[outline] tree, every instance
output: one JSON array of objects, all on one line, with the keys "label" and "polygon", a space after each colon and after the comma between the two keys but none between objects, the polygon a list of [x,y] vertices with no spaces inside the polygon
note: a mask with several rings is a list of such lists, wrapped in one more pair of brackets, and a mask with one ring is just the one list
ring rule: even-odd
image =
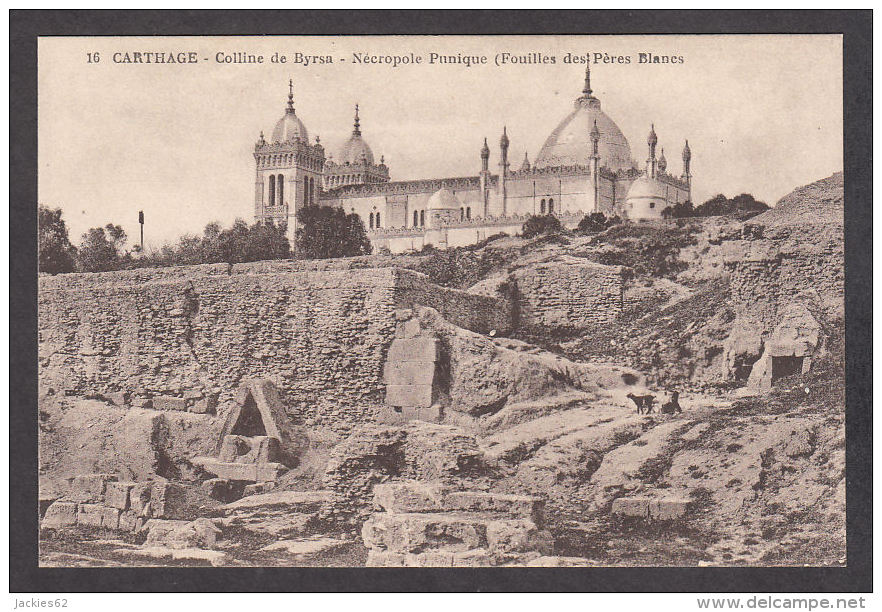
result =
[{"label": "tree", "polygon": [[532,238],[544,234],[550,234],[562,231],[562,227],[560,221],[551,213],[546,215],[531,215],[523,225],[521,234],[525,238]]},{"label": "tree", "polygon": [[346,214],[341,208],[325,206],[309,205],[297,210],[297,219],[298,225],[295,238],[297,256],[309,259],[356,256],[371,253],[372,247],[360,217],[354,213]]},{"label": "tree", "polygon": [[577,231],[582,234],[593,233],[597,233],[603,231],[612,225],[622,222],[616,215],[609,218],[600,212],[595,212],[583,217],[580,221],[577,227]]},{"label": "tree", "polygon": [[61,209],[53,209],[40,205],[38,209],[38,271],[55,274],[74,271],[76,250],[70,242],[66,224],[62,217]]},{"label": "tree", "polygon": [[770,208],[764,202],[758,201],[750,194],[741,194],[730,199],[722,194],[718,194],[695,208],[694,214],[697,216],[711,216],[741,214],[745,213],[750,214],[757,214]]},{"label": "tree", "polygon": [[104,228],[92,228],[83,234],[78,256],[78,263],[81,270],[89,272],[107,271],[119,269],[121,264],[121,255],[118,249],[126,242],[126,236],[121,227],[109,224]]}]

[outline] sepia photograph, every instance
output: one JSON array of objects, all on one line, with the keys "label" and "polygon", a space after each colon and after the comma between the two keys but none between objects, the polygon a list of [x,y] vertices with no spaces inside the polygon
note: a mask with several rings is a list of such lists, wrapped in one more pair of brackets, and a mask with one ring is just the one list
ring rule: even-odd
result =
[{"label": "sepia photograph", "polygon": [[848,567],[846,524],[845,179],[842,34],[591,35],[51,36],[36,39],[38,275],[36,289],[39,552],[40,568],[488,568],[697,568]]}]

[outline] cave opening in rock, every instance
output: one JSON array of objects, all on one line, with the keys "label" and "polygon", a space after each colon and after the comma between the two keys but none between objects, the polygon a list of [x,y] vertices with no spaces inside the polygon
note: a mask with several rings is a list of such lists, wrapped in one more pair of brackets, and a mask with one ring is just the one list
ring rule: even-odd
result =
[{"label": "cave opening in rock", "polygon": [[803,357],[788,356],[776,357],[771,358],[772,371],[771,376],[772,381],[789,376],[802,373],[803,363]]}]

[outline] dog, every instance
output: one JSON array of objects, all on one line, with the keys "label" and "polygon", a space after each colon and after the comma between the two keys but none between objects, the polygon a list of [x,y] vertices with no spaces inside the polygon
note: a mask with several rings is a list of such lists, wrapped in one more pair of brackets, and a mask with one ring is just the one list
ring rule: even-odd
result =
[{"label": "dog", "polygon": [[670,400],[662,405],[660,410],[662,414],[669,414],[682,413],[682,409],[678,401],[679,395],[679,391],[672,391],[671,394]]},{"label": "dog", "polygon": [[635,405],[637,410],[637,414],[650,414],[653,409],[653,404],[655,400],[655,396],[650,394],[637,396],[632,393],[628,393],[627,396]]}]

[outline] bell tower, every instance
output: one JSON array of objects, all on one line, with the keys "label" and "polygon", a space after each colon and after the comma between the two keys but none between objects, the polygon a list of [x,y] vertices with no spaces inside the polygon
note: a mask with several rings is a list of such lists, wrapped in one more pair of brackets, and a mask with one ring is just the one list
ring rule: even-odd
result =
[{"label": "bell tower", "polygon": [[317,136],[315,144],[310,144],[306,127],[297,115],[294,106],[293,81],[289,80],[289,93],[284,115],[278,120],[268,141],[262,131],[254,149],[255,169],[255,221],[271,221],[278,225],[285,225],[292,246],[296,228],[296,212],[300,207],[318,203],[322,187],[322,176],[325,160],[324,150]]}]

